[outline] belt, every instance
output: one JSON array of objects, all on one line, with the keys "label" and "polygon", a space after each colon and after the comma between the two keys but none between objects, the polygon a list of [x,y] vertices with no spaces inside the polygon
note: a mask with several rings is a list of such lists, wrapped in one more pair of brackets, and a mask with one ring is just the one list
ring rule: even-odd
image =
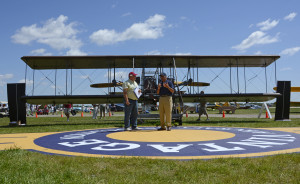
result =
[{"label": "belt", "polygon": [[128,98],[129,100],[133,100],[136,101],[136,100]]},{"label": "belt", "polygon": [[162,97],[172,97],[169,95],[159,95]]}]

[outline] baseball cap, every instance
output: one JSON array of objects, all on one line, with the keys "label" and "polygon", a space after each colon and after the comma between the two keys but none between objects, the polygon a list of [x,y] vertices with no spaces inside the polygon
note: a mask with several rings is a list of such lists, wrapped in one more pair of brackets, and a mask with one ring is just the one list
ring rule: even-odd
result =
[{"label": "baseball cap", "polygon": [[167,76],[166,73],[162,73],[158,76]]},{"label": "baseball cap", "polygon": [[129,76],[134,76],[139,75],[133,72],[131,72],[130,71]]}]

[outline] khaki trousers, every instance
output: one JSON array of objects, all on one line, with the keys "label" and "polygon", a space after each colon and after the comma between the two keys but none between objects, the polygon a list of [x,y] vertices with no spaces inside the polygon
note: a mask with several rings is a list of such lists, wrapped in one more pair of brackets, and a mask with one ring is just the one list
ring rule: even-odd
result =
[{"label": "khaki trousers", "polygon": [[165,122],[168,127],[171,127],[172,110],[172,97],[170,96],[161,96],[159,100],[159,107],[160,119],[161,127],[164,128],[165,126]]}]

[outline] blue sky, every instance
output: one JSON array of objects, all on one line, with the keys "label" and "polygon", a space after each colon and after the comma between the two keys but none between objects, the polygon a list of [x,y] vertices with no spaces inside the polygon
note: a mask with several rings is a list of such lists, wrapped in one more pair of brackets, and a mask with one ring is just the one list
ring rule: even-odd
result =
[{"label": "blue sky", "polygon": [[[154,0],[150,1],[134,0],[123,1],[93,0],[84,1],[74,0],[53,0],[49,1],[33,0],[2,0],[0,7],[1,32],[0,37],[1,56],[0,65],[0,101],[6,101],[6,84],[25,81],[25,65],[19,58],[30,55],[150,55],[156,54],[213,55],[280,55],[281,57],[277,62],[277,80],[291,80],[293,86],[300,86],[299,76],[300,60],[300,39],[299,35],[300,27],[300,0],[230,0],[226,1],[218,0],[203,1],[199,0],[180,1],[176,0]],[[106,90],[88,89],[89,83],[107,82],[107,71],[83,70],[85,71],[74,71],[74,94],[102,93]],[[212,82],[211,86],[205,89],[206,93],[228,92],[228,76],[229,69],[211,69],[201,70],[200,79],[204,82]],[[265,92],[265,78],[263,68],[247,70],[247,89],[256,92]],[[35,73],[35,95],[53,93],[53,86],[49,80],[45,79],[45,75],[53,81],[54,71],[43,71]],[[274,74],[274,64],[268,67],[268,93],[275,86]],[[28,70],[27,77],[28,84],[26,93],[31,94],[32,71]],[[58,75],[62,84],[58,85],[63,94],[64,89],[64,71],[59,71]],[[126,74],[131,70],[117,70],[119,79],[124,81]],[[178,71],[180,78],[184,79],[185,71]],[[300,95],[293,94],[292,98],[300,101]],[[243,78],[240,85],[244,87]],[[220,74],[218,78],[214,79],[217,74]]]}]

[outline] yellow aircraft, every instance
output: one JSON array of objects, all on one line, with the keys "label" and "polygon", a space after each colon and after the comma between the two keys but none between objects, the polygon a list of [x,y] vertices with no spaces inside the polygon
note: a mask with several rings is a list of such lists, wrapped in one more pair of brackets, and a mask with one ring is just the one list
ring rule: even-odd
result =
[{"label": "yellow aircraft", "polygon": [[[300,106],[300,102],[292,102],[291,100],[290,105],[290,107],[299,107]],[[291,92],[300,92],[300,87],[291,87]],[[272,88],[276,91],[277,91],[277,87]]]}]

